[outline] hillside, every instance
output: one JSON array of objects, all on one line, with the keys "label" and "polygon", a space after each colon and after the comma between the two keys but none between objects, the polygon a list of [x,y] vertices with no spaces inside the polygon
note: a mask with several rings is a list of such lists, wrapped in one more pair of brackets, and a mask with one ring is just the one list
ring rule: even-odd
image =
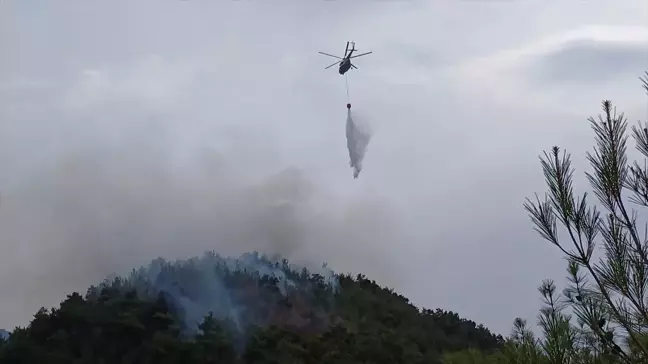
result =
[{"label": "hillside", "polygon": [[421,310],[409,303],[408,299],[363,276],[336,275],[325,267],[316,273],[256,254],[247,254],[237,259],[225,258],[208,251],[204,256],[183,261],[169,262],[159,259],[125,277],[115,277],[89,289],[84,296],[74,292],[57,308],[39,311],[27,327],[15,329],[0,350],[0,362],[7,363],[290,363],[439,363],[441,354],[473,348],[487,352],[500,348],[504,340],[483,327],[452,312],[440,310]]}]

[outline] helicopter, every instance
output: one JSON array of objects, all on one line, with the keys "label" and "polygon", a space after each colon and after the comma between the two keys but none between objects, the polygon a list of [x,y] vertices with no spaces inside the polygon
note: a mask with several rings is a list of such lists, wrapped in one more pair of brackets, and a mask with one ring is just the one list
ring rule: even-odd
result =
[{"label": "helicopter", "polygon": [[[331,57],[339,59],[340,60],[324,68],[327,69],[336,65],[339,64],[339,74],[343,75],[352,67],[358,69],[356,66],[351,63],[351,58],[359,57],[365,55],[371,54],[373,52],[368,52],[356,55],[352,55],[354,51],[358,51],[355,48],[355,42],[351,42],[347,41],[344,57],[340,57],[326,53],[322,52],[317,52],[319,53]],[[349,52],[349,43],[352,47]]]}]

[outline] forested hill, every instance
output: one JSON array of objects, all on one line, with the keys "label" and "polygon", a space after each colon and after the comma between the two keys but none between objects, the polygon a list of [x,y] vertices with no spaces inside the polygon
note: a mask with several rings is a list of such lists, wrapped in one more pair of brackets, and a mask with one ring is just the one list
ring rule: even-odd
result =
[{"label": "forested hill", "polygon": [[505,340],[482,326],[448,311],[417,309],[404,297],[362,276],[336,275],[324,267],[317,273],[294,267],[287,260],[277,261],[254,254],[247,254],[237,259],[230,259],[208,252],[202,257],[183,261],[169,262],[159,259],[125,277],[116,277],[90,288],[83,297],[78,293],[69,294],[58,308],[40,310],[26,327],[15,329],[6,341],[0,340],[0,363],[325,363],[440,363],[441,354],[473,348],[485,353],[500,348]]}]

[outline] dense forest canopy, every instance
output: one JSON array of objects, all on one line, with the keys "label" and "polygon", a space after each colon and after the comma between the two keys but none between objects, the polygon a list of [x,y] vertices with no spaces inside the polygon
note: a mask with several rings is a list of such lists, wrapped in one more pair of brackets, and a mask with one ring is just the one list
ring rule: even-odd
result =
[{"label": "dense forest canopy", "polygon": [[15,329],[0,351],[0,362],[24,363],[51,362],[137,362],[302,363],[430,363],[439,362],[443,353],[474,349],[485,352],[495,351],[503,345],[504,339],[485,328],[450,311],[419,309],[402,296],[363,276],[335,275],[324,266],[319,274],[292,267],[287,260],[278,261],[256,254],[246,254],[238,259],[224,258],[211,251],[202,256],[184,261],[169,262],[159,259],[125,277],[116,277],[89,288],[85,296],[73,292],[58,308],[39,311],[27,327]]}]

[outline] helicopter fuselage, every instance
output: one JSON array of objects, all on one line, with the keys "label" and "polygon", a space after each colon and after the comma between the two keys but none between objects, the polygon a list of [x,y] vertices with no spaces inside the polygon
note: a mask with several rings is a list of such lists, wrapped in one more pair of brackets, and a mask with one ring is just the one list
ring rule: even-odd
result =
[{"label": "helicopter fuselage", "polygon": [[340,63],[339,70],[339,75],[343,75],[352,67],[350,59],[352,55],[355,50],[355,43],[353,43],[353,47],[345,57]]},{"label": "helicopter fuselage", "polygon": [[339,70],[339,74],[342,75],[344,75],[351,67],[351,63],[350,59],[346,58],[344,60],[340,62]]}]

